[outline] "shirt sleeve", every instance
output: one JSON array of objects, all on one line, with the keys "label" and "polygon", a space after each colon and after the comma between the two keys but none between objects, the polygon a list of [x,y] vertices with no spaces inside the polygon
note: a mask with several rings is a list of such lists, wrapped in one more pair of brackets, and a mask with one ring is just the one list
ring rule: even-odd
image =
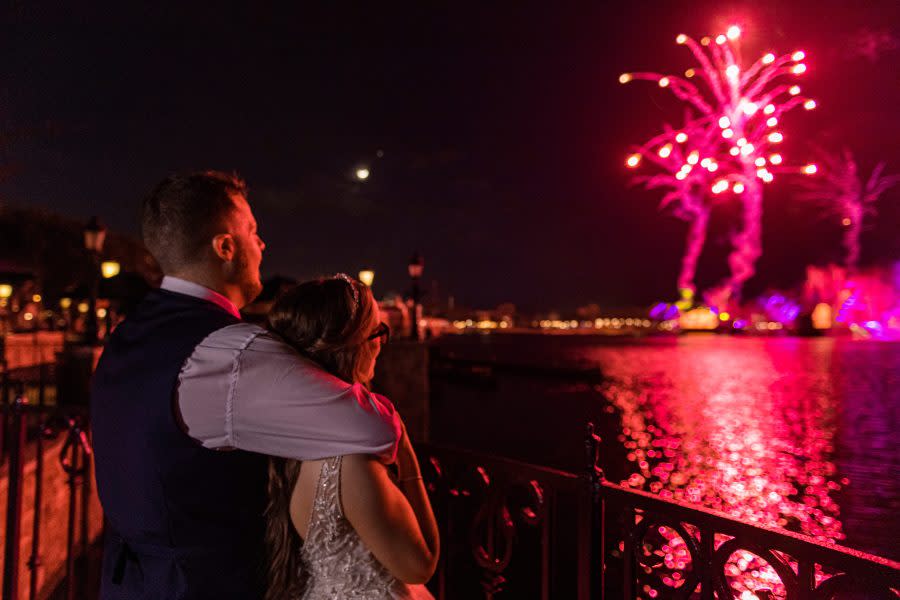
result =
[{"label": "shirt sleeve", "polygon": [[223,449],[234,448],[294,459],[309,460],[354,453],[378,454],[386,463],[394,459],[401,428],[398,414],[387,398],[370,392],[360,385],[347,383],[329,374],[262,328],[244,323],[224,328],[208,336],[196,349],[181,370],[177,393],[177,404],[186,433],[208,448]]}]

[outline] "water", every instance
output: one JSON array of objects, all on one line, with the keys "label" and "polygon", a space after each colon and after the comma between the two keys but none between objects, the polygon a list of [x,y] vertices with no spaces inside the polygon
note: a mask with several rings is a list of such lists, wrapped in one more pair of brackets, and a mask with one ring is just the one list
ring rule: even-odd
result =
[{"label": "water", "polygon": [[604,438],[602,463],[610,481],[721,510],[747,521],[774,525],[898,560],[900,535],[900,454],[894,441],[900,403],[900,344],[825,338],[740,338],[717,336],[687,336],[641,340],[609,340],[593,336],[510,335],[450,336],[436,342],[441,355],[522,365],[599,367],[605,377],[598,383],[509,373],[488,381],[463,381],[453,377],[433,381],[432,433],[435,440],[567,469],[580,469],[584,422],[595,420]]}]

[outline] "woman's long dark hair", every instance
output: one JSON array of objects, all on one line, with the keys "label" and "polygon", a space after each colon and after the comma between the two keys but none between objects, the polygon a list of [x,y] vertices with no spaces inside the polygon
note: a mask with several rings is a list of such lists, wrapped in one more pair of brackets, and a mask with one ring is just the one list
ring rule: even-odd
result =
[{"label": "woman's long dark hair", "polygon": [[[335,277],[315,280],[300,284],[284,293],[275,303],[268,316],[267,327],[305,356],[316,362],[329,372],[345,381],[368,386],[368,369],[376,351],[368,337],[378,324],[374,298],[368,287],[350,278]],[[268,492],[269,502],[266,512],[266,543],[269,561],[266,600],[285,600],[299,597],[302,592],[303,576],[300,563],[301,539],[293,527],[290,516],[290,500],[300,472],[300,461],[271,457],[269,464]]]}]

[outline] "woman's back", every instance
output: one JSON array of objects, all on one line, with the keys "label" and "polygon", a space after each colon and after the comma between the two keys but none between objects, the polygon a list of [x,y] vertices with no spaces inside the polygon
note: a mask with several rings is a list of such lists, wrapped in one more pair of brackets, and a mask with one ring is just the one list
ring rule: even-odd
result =
[{"label": "woman's back", "polygon": [[320,600],[342,598],[361,600],[430,599],[432,595],[421,585],[407,585],[396,579],[372,554],[344,515],[341,500],[341,478],[342,456],[304,463],[291,502],[291,516],[295,526],[304,539],[301,556],[304,584],[303,600]]}]

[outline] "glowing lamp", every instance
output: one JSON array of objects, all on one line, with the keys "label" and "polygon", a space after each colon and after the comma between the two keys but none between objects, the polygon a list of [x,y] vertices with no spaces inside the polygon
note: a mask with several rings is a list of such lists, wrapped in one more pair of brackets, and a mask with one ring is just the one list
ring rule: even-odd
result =
[{"label": "glowing lamp", "polygon": [[763,180],[768,172],[767,169],[763,168],[759,168],[757,171],[757,176]]},{"label": "glowing lamp", "polygon": [[689,164],[685,164],[681,167],[680,171],[686,173],[690,173],[692,170],[692,166]]},{"label": "glowing lamp", "polygon": [[626,160],[626,166],[630,168],[635,168],[640,164],[641,158],[640,154],[631,154]]},{"label": "glowing lamp", "polygon": [[754,145],[750,143],[748,143],[743,146],[742,146],[740,151],[742,156],[746,156],[752,153],[755,149]]},{"label": "glowing lamp", "polygon": [[696,150],[691,152],[687,158],[687,161],[689,165],[694,165],[698,163],[699,161],[699,154]]},{"label": "glowing lamp", "polygon": [[670,79],[667,77],[662,77],[658,82],[659,87],[663,88],[668,87],[670,83]]},{"label": "glowing lamp", "polygon": [[800,61],[804,59],[805,57],[805,53],[801,50],[802,51],[797,51],[793,53],[791,57],[793,61]]},{"label": "glowing lamp", "polygon": [[807,68],[805,64],[801,63],[800,63],[796,65],[791,70],[793,74],[801,74],[805,72],[806,72]]},{"label": "glowing lamp", "polygon": [[772,127],[776,126],[778,123],[778,119],[775,117],[770,117],[767,121],[767,126]]},{"label": "glowing lamp", "polygon": [[42,296],[39,294],[34,294],[32,297],[32,301],[35,303],[40,303],[42,300]]},{"label": "glowing lamp", "polygon": [[677,143],[684,143],[688,138],[687,134],[683,132],[681,132],[677,134],[675,138]]},{"label": "glowing lamp", "polygon": [[675,178],[680,181],[681,181],[687,178],[688,174],[687,172],[683,171],[678,171],[680,172],[676,173]]},{"label": "glowing lamp", "polygon": [[101,307],[96,311],[97,317],[102,319],[106,317],[108,313],[107,314],[107,309]]},{"label": "glowing lamp", "polygon": [[89,307],[88,303],[84,302],[82,302],[77,305],[77,308],[78,312],[83,314],[88,312],[89,308]]},{"label": "glowing lamp", "polygon": [[716,44],[718,45],[722,45],[726,42],[727,38],[724,34],[719,34],[715,39]]},{"label": "glowing lamp", "polygon": [[738,182],[733,185],[732,189],[734,193],[739,194],[743,193],[745,189],[745,187],[743,183]]},{"label": "glowing lamp", "polygon": [[790,88],[789,89],[789,94],[793,96],[796,95],[800,94],[801,90],[800,86],[796,85],[795,85]]},{"label": "glowing lamp", "polygon": [[679,34],[676,38],[676,43],[680,45],[686,43],[687,39],[686,35],[682,33],[683,34]]},{"label": "glowing lamp", "polygon": [[817,170],[817,165],[813,164],[808,164],[803,168],[803,172],[808,175],[812,175],[816,173],[818,169]]},{"label": "glowing lamp", "polygon": [[722,116],[719,120],[718,123],[720,127],[720,128],[725,129],[730,127],[731,123],[730,119],[726,116]]},{"label": "glowing lamp", "polygon": [[374,280],[375,274],[373,270],[361,270],[358,274],[358,278],[362,283],[368,287],[372,286]]},{"label": "glowing lamp", "polygon": [[355,175],[358,180],[363,181],[367,180],[370,175],[369,169],[365,168],[359,168],[355,171]]},{"label": "glowing lamp", "polygon": [[711,162],[711,159],[707,157],[708,158],[705,158],[700,161],[700,165],[705,168],[708,167]]},{"label": "glowing lamp", "polygon": [[695,69],[691,68],[690,68],[685,71],[685,76],[688,78],[692,78],[694,77],[696,73]]},{"label": "glowing lamp", "polygon": [[767,139],[771,142],[774,143],[779,143],[783,141],[783,135],[779,132],[774,132],[770,134],[769,135]]},{"label": "glowing lamp", "polygon": [[726,74],[730,79],[735,79],[739,76],[740,70],[738,66],[733,64],[726,67]]},{"label": "glowing lamp", "polygon": [[624,73],[620,75],[618,79],[619,83],[624,84],[628,83],[628,82],[632,81],[633,77],[632,74],[628,73]]},{"label": "glowing lamp", "polygon": [[746,115],[751,116],[756,113],[758,109],[758,104],[751,102],[743,103],[742,110]]},{"label": "glowing lamp", "polygon": [[777,154],[772,154],[769,159],[770,162],[774,165],[779,165],[782,163],[783,159],[781,155],[776,153]]},{"label": "glowing lamp", "polygon": [[711,162],[707,168],[710,173],[717,171],[719,167],[717,163],[713,162]]},{"label": "glowing lamp", "polygon": [[852,224],[852,220],[848,217],[846,217],[842,219],[842,225],[846,227],[848,227]]},{"label": "glowing lamp", "polygon": [[658,155],[662,158],[667,158],[671,155],[672,149],[672,144],[667,144],[663,146],[658,150]]},{"label": "glowing lamp", "polygon": [[764,114],[769,115],[770,115],[775,112],[776,108],[773,104],[768,104],[763,110]]},{"label": "glowing lamp", "polygon": [[747,142],[746,138],[742,138],[744,137],[740,138],[736,141],[736,145],[739,147],[743,147]]},{"label": "glowing lamp", "polygon": [[809,99],[811,100],[807,100],[804,104],[804,108],[807,110],[811,110],[816,108],[817,104],[815,100]]},{"label": "glowing lamp", "polygon": [[25,321],[29,321],[33,320],[34,316],[31,312],[25,312],[23,316]]},{"label": "glowing lamp", "polygon": [[67,297],[64,297],[60,299],[59,304],[62,309],[66,310],[70,308],[72,303],[72,299]]},{"label": "glowing lamp", "polygon": [[723,130],[722,134],[723,138],[728,139],[730,139],[734,134],[733,130],[729,128],[727,128]]},{"label": "glowing lamp", "polygon": [[762,178],[762,180],[766,183],[770,183],[774,180],[774,176],[771,173],[767,172],[767,174],[766,172]]},{"label": "glowing lamp", "polygon": [[767,53],[767,54],[763,56],[762,60],[763,64],[771,64],[775,59],[775,55],[772,53]]},{"label": "glowing lamp", "polygon": [[736,146],[733,146],[729,151],[730,155],[733,156],[738,156],[740,153],[740,148]]},{"label": "glowing lamp", "polygon": [[719,320],[725,322],[729,320],[731,315],[727,312],[722,311],[719,315]]},{"label": "glowing lamp", "polygon": [[737,25],[733,25],[728,28],[726,34],[729,40],[734,40],[741,36],[741,30]]},{"label": "glowing lamp", "polygon": [[120,273],[121,267],[119,262],[113,261],[105,261],[101,263],[101,273],[104,278],[108,279],[112,278],[116,276]]},{"label": "glowing lamp", "polygon": [[706,46],[708,46],[711,42],[711,38],[708,36],[704,36],[700,41],[701,45]]},{"label": "glowing lamp", "polygon": [[760,157],[755,160],[755,165],[758,167],[762,167],[766,165],[766,160],[764,157]]},{"label": "glowing lamp", "polygon": [[84,245],[87,250],[95,254],[99,254],[102,250],[104,245],[106,234],[106,229],[102,224],[98,218],[93,216],[83,231]]},{"label": "glowing lamp", "polygon": [[811,315],[812,325],[814,329],[822,330],[823,329],[828,329],[832,327],[832,307],[826,303],[819,303],[814,308]]},{"label": "glowing lamp", "polygon": [[0,284],[0,299],[9,299],[12,295],[13,291],[13,287],[9,284]]}]

